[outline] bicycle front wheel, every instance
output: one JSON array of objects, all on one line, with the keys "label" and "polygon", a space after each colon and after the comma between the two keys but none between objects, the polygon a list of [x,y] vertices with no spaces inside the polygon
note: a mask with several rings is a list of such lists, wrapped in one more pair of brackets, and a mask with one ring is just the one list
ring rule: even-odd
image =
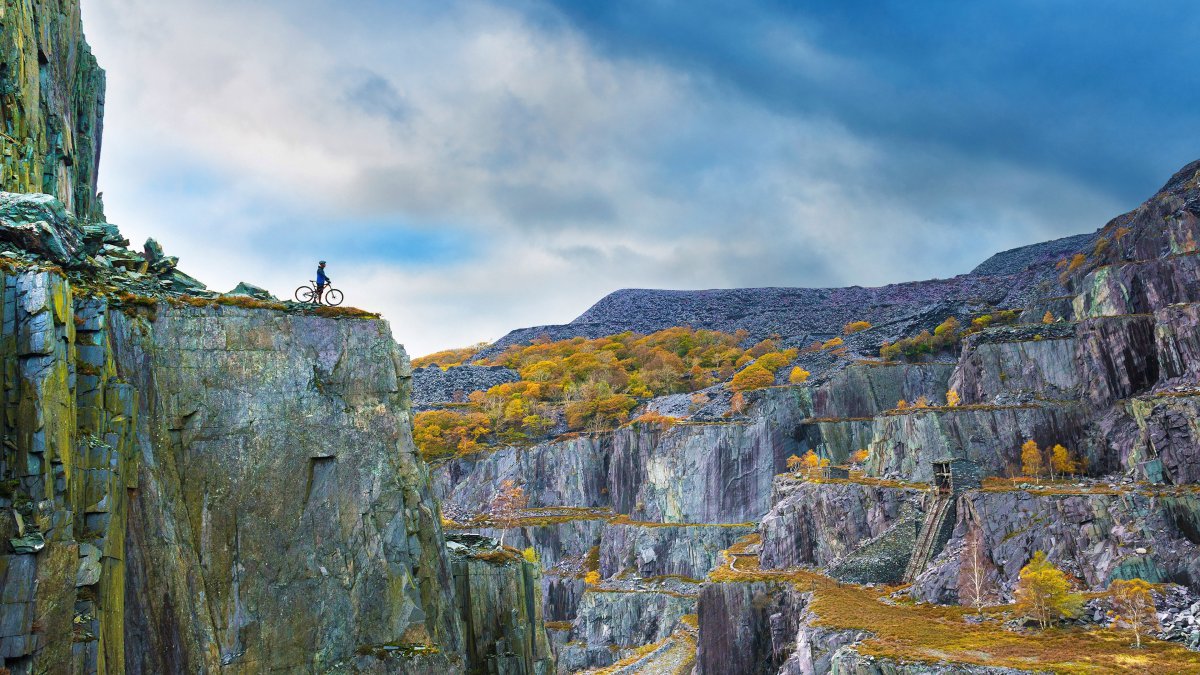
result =
[{"label": "bicycle front wheel", "polygon": [[312,287],[305,285],[307,286],[302,286],[296,289],[294,296],[296,301],[304,303],[312,303],[315,291]]},{"label": "bicycle front wheel", "polygon": [[323,295],[323,299],[326,304],[330,306],[338,306],[344,301],[343,293],[339,290],[331,288],[326,290]]}]

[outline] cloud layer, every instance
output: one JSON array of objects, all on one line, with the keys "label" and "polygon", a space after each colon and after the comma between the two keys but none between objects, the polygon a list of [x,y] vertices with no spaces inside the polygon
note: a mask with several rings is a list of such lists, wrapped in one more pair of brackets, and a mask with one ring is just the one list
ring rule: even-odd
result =
[{"label": "cloud layer", "polygon": [[[1020,42],[1058,38],[1064,61],[1104,69],[1100,53],[1049,18],[1036,27],[953,11],[942,22],[913,10],[806,15],[774,2],[738,3],[739,12],[716,3],[384,2],[380,1],[97,0],[85,4],[85,27],[110,81],[101,177],[109,217],[133,239],[156,236],[187,270],[221,291],[244,279],[285,295],[309,277],[319,257],[353,304],[382,311],[414,354],[498,337],[514,327],[568,321],[615,288],[870,285],[961,273],[997,250],[1092,229],[1147,194],[1192,154],[1164,138],[1193,128],[1184,108],[1193,92],[1150,114],[1137,102],[1098,103],[1115,86],[1143,96],[1126,68],[1108,79],[1052,61],[1041,73]],[[1070,115],[1073,103],[1095,107],[1085,125]],[[1001,34],[967,35],[989,25]],[[1153,121],[1159,137],[1139,125]]]}]

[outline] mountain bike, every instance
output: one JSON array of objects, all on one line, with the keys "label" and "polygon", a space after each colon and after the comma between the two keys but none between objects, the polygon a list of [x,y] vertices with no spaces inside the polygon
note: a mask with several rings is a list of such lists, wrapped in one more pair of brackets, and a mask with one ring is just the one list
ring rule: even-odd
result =
[{"label": "mountain bike", "polygon": [[[316,281],[310,281],[309,285],[303,285],[297,288],[295,292],[295,299],[299,302],[312,304],[316,304],[317,292]],[[321,302],[330,306],[338,306],[343,302],[344,297],[342,292],[327,284],[321,294]]]}]

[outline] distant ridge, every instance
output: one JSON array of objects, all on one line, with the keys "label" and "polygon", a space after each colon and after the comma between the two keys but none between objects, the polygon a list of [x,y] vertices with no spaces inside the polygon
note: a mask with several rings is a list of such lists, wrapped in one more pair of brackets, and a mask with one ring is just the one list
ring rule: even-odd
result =
[{"label": "distant ridge", "polygon": [[1092,250],[1097,233],[1087,233],[1012,249],[993,255],[969,273],[950,278],[892,284],[879,287],[812,288],[786,287],[689,290],[621,289],[606,296],[568,324],[538,326],[514,330],[479,355],[488,358],[511,345],[527,343],[542,336],[557,340],[579,337],[595,338],[629,331],[648,333],[679,325],[732,332],[743,328],[756,340],[778,334],[786,344],[794,346],[840,334],[843,326],[850,321],[869,320],[876,328],[875,338],[894,340],[931,328],[951,314],[960,317],[1001,308],[1024,308],[1036,305],[1039,299],[1068,294],[1058,281],[1055,262],[1078,252]]}]

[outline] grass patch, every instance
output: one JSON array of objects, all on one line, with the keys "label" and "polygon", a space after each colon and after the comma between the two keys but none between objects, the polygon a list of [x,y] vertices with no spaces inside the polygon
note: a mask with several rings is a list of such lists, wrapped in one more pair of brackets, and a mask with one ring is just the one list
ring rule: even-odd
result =
[{"label": "grass patch", "polygon": [[1004,629],[1003,621],[1010,617],[1011,606],[984,608],[985,621],[970,624],[965,617],[974,614],[973,608],[896,602],[888,598],[897,588],[870,588],[840,583],[817,572],[803,569],[761,570],[756,557],[745,552],[756,541],[748,536],[724,553],[725,563],[709,574],[709,580],[719,582],[775,581],[793,583],[799,590],[813,593],[810,608],[817,617],[815,625],[836,630],[861,631],[872,635],[854,647],[861,655],[911,662],[935,663],[949,661],[985,666],[1071,674],[1097,673],[1200,672],[1200,653],[1191,652],[1179,644],[1156,640],[1146,641],[1142,650],[1132,650],[1130,634],[1107,629],[1055,628],[1044,631],[1016,631]]},{"label": "grass patch", "polygon": [[610,524],[619,525],[651,528],[688,527],[744,528],[748,527],[752,528],[758,526],[755,522],[738,523],[668,523],[653,521],[637,521],[630,519],[627,515],[621,514],[609,520]]}]

